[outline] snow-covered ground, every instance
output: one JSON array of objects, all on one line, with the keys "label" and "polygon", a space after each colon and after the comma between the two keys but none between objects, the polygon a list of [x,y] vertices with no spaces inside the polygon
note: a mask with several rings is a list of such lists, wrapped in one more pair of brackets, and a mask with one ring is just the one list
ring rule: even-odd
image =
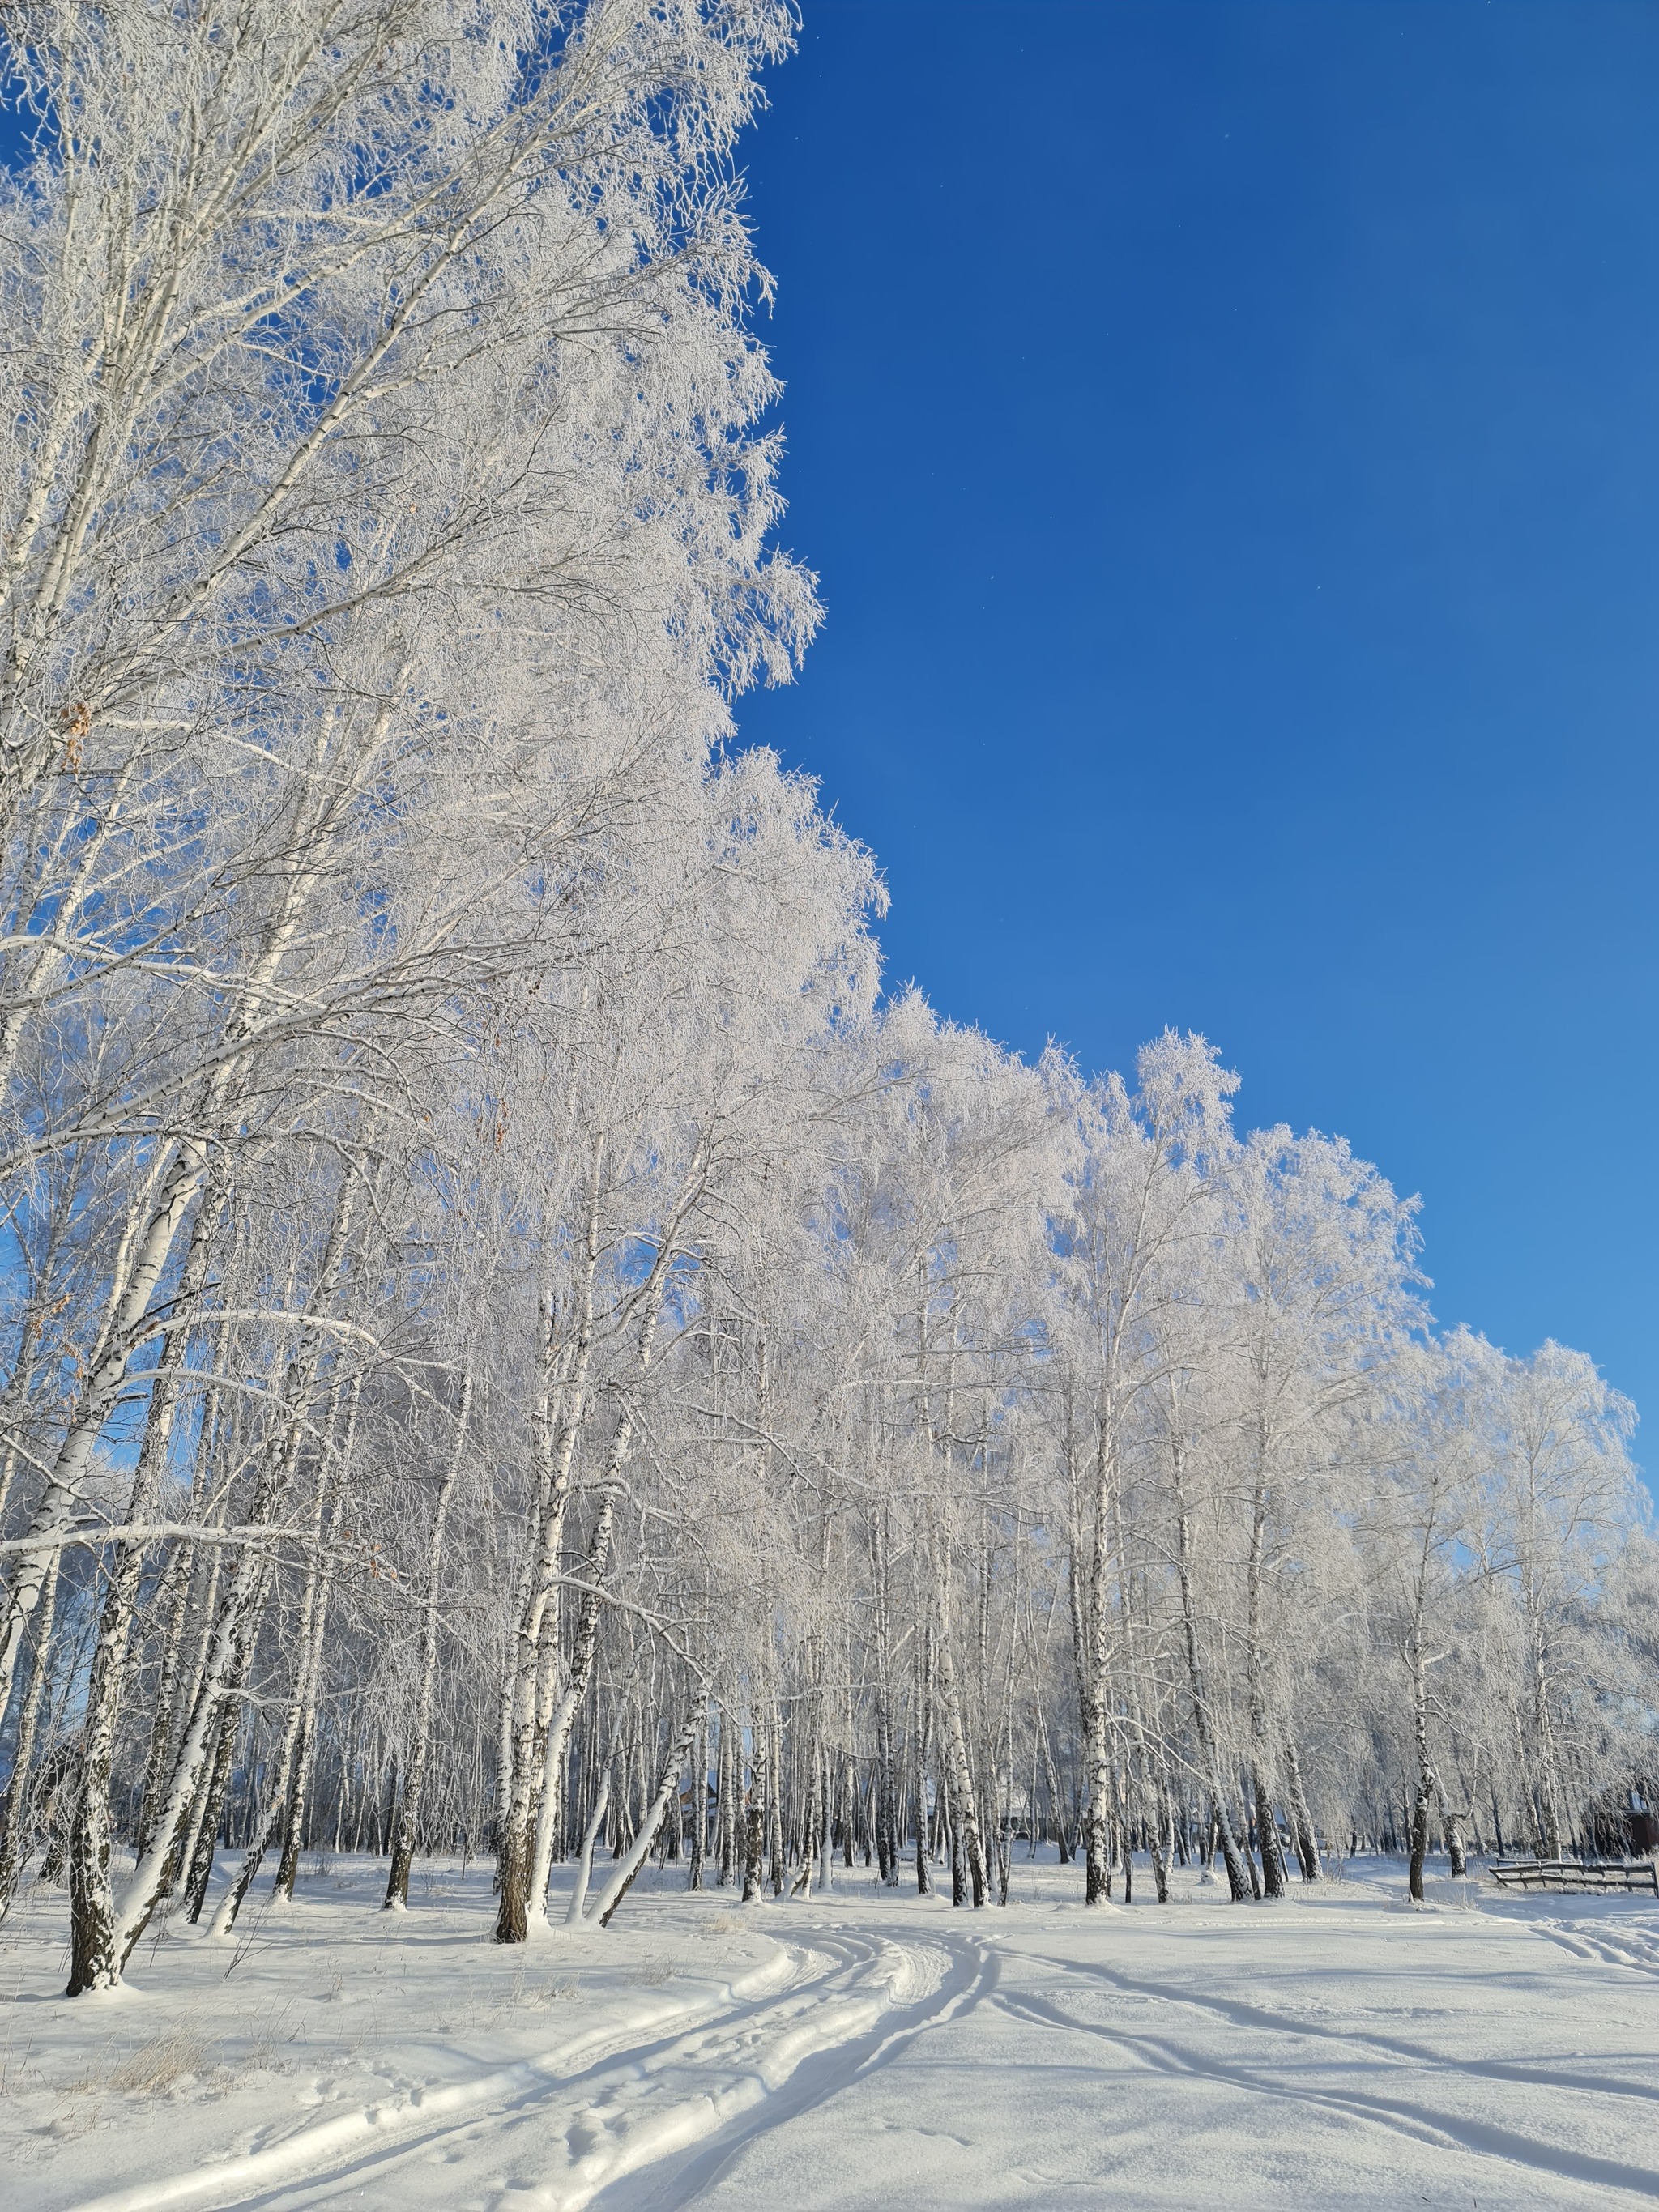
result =
[{"label": "snow-covered ground", "polygon": [[286,1915],[257,1912],[229,1944],[173,1927],[144,1941],[120,1997],[63,2001],[62,1897],[28,1898],[0,1930],[0,2198],[12,2212],[348,2204],[377,2212],[551,2212],[567,2207],[821,2208],[1032,2206],[1601,2206],[1659,2197],[1659,1905],[1635,1899],[1516,1899],[1441,1881],[1427,1910],[1407,1907],[1400,1867],[1370,1863],[1280,1907],[1231,1907],[1215,1889],[1178,1875],[1179,1901],[1085,1914],[1075,1871],[1016,1863],[1016,1904],[973,1916],[841,1871],[832,1896],[744,1911],[726,1891],[686,1896],[674,1870],[641,1881],[608,1933],[554,1931],[519,1951],[492,1946],[488,1870],[418,1869],[407,1917],[374,1911],[385,1867],[358,1861],[311,1872]]}]

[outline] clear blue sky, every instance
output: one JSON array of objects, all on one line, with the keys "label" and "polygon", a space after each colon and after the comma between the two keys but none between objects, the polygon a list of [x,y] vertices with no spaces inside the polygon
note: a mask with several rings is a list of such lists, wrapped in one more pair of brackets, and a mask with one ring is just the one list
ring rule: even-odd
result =
[{"label": "clear blue sky", "polygon": [[1519,1352],[1550,1334],[1587,1349],[1638,1402],[1659,1402],[1654,721],[1659,673],[1659,9],[1648,5],[1410,4],[805,0],[804,38],[746,151],[751,218],[781,289],[767,337],[787,389],[788,543],[820,570],[830,619],[797,687],[744,703],[742,731],[818,774],[843,823],[877,849],[890,878],[889,981],[915,975],[940,1008],[1033,1054],[1052,1033],[1093,1066],[1120,1065],[1165,1024],[1205,1031],[1243,1073],[1242,1118],[1337,1130],[1422,1200],[1434,1309]]}]

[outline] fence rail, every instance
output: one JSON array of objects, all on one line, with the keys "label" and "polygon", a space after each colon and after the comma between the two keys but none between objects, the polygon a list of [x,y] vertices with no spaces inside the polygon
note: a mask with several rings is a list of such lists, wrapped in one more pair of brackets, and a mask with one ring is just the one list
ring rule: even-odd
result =
[{"label": "fence rail", "polygon": [[1631,1861],[1582,1863],[1574,1860],[1520,1860],[1495,1863],[1489,1869],[1492,1879],[1502,1887],[1565,1893],[1650,1893],[1659,1898],[1659,1863],[1650,1856]]}]

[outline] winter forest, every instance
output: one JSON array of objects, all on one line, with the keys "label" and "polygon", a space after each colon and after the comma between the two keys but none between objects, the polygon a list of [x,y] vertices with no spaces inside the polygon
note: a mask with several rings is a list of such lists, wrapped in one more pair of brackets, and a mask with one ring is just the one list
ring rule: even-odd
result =
[{"label": "winter forest", "polygon": [[0,177],[5,406],[0,1351],[0,1910],[44,1895],[76,1994],[113,1990],[159,1915],[224,1936],[327,1856],[379,1854],[374,1906],[400,1914],[423,1860],[457,1860],[490,1900],[477,1942],[532,1948],[549,1920],[623,1929],[652,1879],[746,1903],[823,1901],[853,1877],[969,1908],[1003,1906],[1040,1850],[1077,1904],[1159,1899],[1194,1869],[1242,1905],[1333,1880],[1352,1853],[1400,1854],[1412,1897],[1480,1853],[1625,1853],[1655,1772],[1659,1559],[1631,1453],[1635,1414],[1584,1353],[1551,1342],[1522,1357],[1437,1321],[1413,1202],[1335,1136],[1244,1127],[1221,1049],[1173,1027],[1121,1074],[1090,1074],[1056,1045],[1033,1066],[881,981],[882,874],[812,781],[742,738],[743,693],[792,677],[820,617],[812,572],[781,547],[781,431],[736,148],[796,29],[784,0],[18,1],[3,21],[18,153]]}]

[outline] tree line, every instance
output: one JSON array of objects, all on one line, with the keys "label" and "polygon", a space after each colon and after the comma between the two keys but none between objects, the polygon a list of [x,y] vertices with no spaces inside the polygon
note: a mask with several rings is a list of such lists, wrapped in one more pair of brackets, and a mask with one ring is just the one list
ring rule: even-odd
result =
[{"label": "tree line", "polygon": [[1618,1845],[1653,1767],[1656,1558],[1627,1450],[1634,1414],[1585,1357],[1551,1344],[1525,1360],[1431,1324],[1412,1206],[1334,1138],[1235,1129],[1232,1079],[1204,1039],[1166,1033],[1126,1079],[1088,1077],[1056,1048],[1034,1066],[879,983],[880,874],[801,776],[736,740],[732,702],[754,682],[787,680],[818,619],[812,575],[778,549],[776,388],[752,325],[769,289],[744,222],[732,150],[793,30],[778,0],[477,0],[24,2],[1,25],[21,152],[0,177],[5,411],[0,1322],[0,1911],[27,1875],[67,1888],[73,1992],[112,1986],[158,1910],[233,1927],[264,1867],[291,1896],[307,1851],[379,1850],[396,1911],[422,1850],[488,1861],[502,1942],[545,1922],[553,1864],[576,1860],[570,1917],[607,1922],[652,1852],[751,1898],[826,1887],[854,1857],[962,1904],[1006,1899],[1016,1854],[1055,1844],[1090,1901],[1218,1859],[1234,1897],[1274,1896],[1360,1839],[1426,1852]]}]

